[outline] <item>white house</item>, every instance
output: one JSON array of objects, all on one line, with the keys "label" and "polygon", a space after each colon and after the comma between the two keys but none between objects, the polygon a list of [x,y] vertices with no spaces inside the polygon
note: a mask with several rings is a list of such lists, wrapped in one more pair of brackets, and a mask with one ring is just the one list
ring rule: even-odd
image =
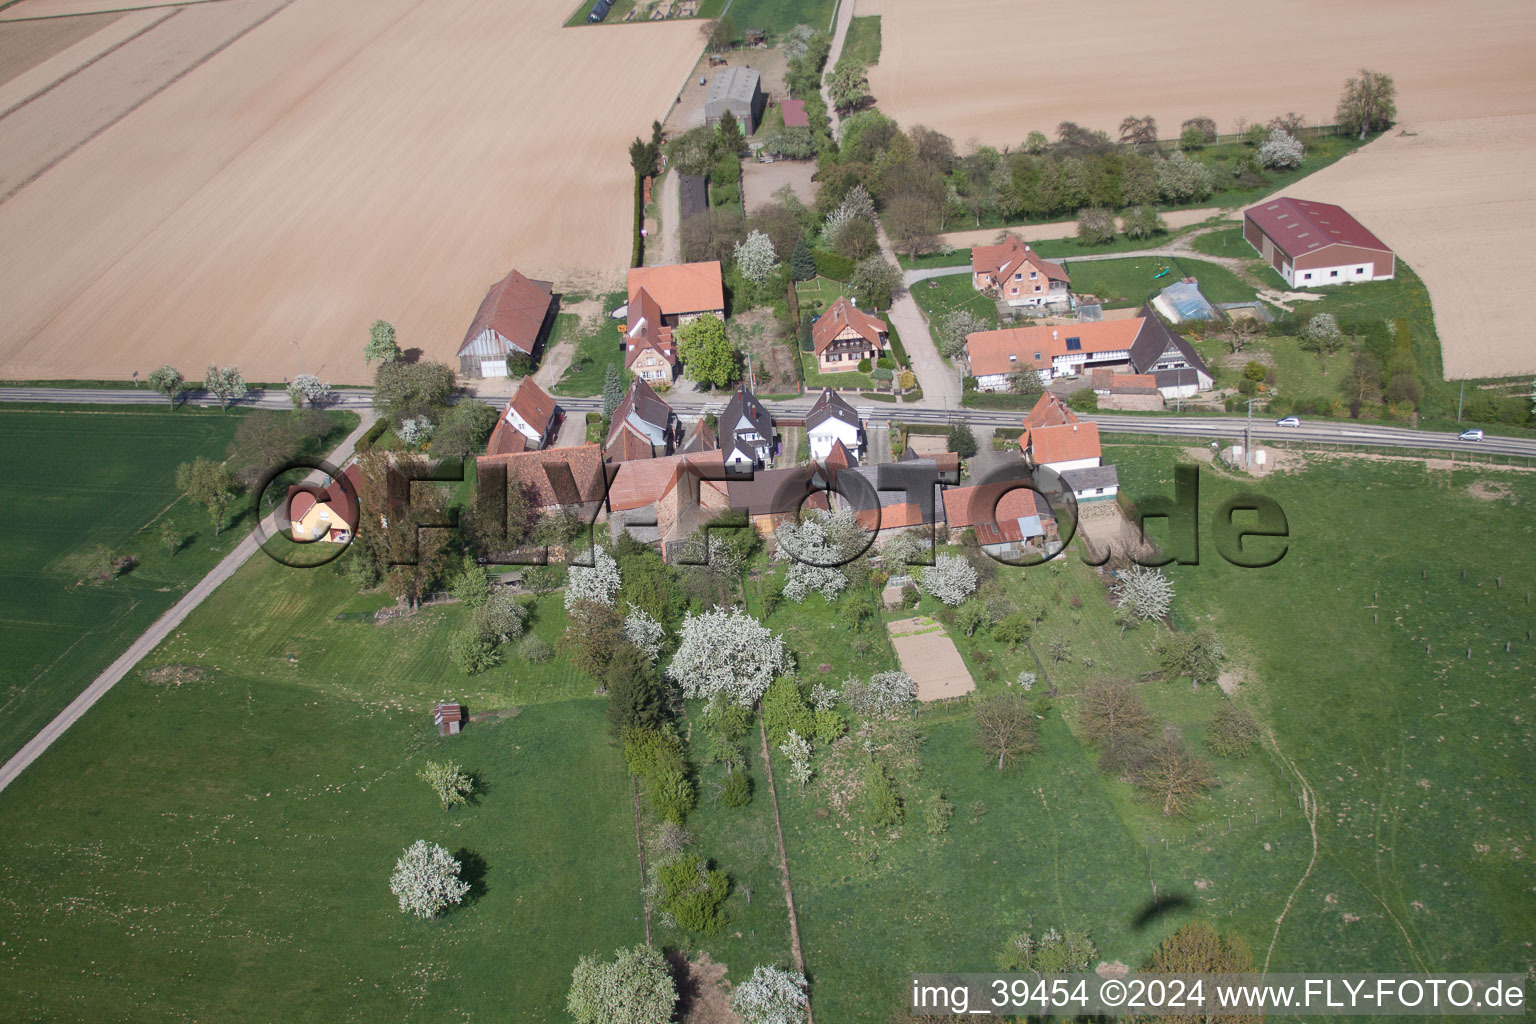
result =
[{"label": "white house", "polygon": [[864,434],[858,414],[844,399],[831,389],[824,389],[806,416],[805,425],[812,459],[818,461],[826,459],[837,442],[841,442],[855,462],[863,460]]},{"label": "white house", "polygon": [[721,450],[725,453],[724,461],[727,471],[741,473],[752,470],[771,468],[774,440],[772,418],[760,401],[743,387],[739,386],[717,423]]}]

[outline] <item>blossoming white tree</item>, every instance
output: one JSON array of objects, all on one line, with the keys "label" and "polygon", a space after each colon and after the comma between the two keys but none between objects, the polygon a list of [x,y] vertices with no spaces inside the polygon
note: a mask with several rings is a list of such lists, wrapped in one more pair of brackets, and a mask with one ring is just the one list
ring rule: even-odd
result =
[{"label": "blossoming white tree", "polygon": [[755,284],[759,284],[766,280],[780,265],[771,241],[765,233],[755,230],[748,234],[745,240],[735,246],[735,259],[743,277]]},{"label": "blossoming white tree", "polygon": [[806,979],[800,973],[770,966],[758,965],[748,980],[737,986],[732,995],[732,1008],[745,1024],[804,1024],[807,1017]]},{"label": "blossoming white tree", "polygon": [[617,949],[615,961],[604,962],[589,956],[582,956],[572,974],[572,986],[568,995],[567,1008],[579,1024],[666,1024],[671,1021],[678,994],[667,964],[658,948],[637,944],[633,949]]},{"label": "blossoming white tree", "polygon": [[418,839],[398,858],[389,888],[398,898],[400,909],[422,918],[433,918],[451,904],[459,904],[471,887],[459,878],[461,866],[444,847]]},{"label": "blossoming white tree", "polygon": [[844,559],[843,548],[834,535],[834,517],[821,510],[813,510],[801,520],[783,523],[775,531],[776,550],[775,559],[789,562],[783,588],[784,597],[799,604],[811,590],[818,592],[829,601],[835,600],[848,583],[846,575],[838,566]]},{"label": "blossoming white tree", "polygon": [[401,441],[411,447],[418,447],[431,439],[434,429],[433,423],[425,416],[408,418],[402,421],[398,434]]},{"label": "blossoming white tree", "polygon": [[975,570],[965,558],[951,555],[942,555],[937,557],[933,566],[925,567],[919,577],[919,584],[922,589],[948,606],[958,605],[977,589],[977,578]]},{"label": "blossoming white tree", "polygon": [[917,698],[917,687],[914,680],[906,672],[896,670],[877,673],[867,683],[849,682],[844,685],[844,696],[856,712],[865,715],[882,715],[892,713]]},{"label": "blossoming white tree", "polygon": [[1173,583],[1158,569],[1136,566],[1121,576],[1112,589],[1120,604],[1120,610],[1129,620],[1158,621],[1167,615],[1174,595]]},{"label": "blossoming white tree", "polygon": [[288,394],[295,407],[301,406],[305,400],[313,406],[317,406],[329,397],[332,389],[329,383],[323,382],[313,374],[298,374],[288,386]]},{"label": "blossoming white tree", "polygon": [[615,560],[606,549],[599,547],[594,550],[592,567],[573,565],[569,568],[564,600],[565,609],[570,610],[580,601],[589,601],[612,607],[622,583],[620,571]]},{"label": "blossoming white tree", "polygon": [[624,622],[624,631],[626,639],[638,650],[653,662],[659,655],[666,632],[665,627],[657,620],[643,609],[632,606]]},{"label": "blossoming white tree", "polygon": [[680,631],[680,643],[666,671],[668,676],[682,686],[686,696],[707,699],[722,692],[734,702],[749,707],[759,699],[775,676],[791,671],[790,657],[782,636],[776,635],[740,609],[725,610],[718,606],[710,611],[686,617]]},{"label": "blossoming white tree", "polygon": [[1276,128],[1270,131],[1267,138],[1260,146],[1258,153],[1258,159],[1261,166],[1281,169],[1299,167],[1304,155],[1304,145],[1297,139],[1282,129]]},{"label": "blossoming white tree", "polygon": [[802,789],[812,776],[813,772],[811,766],[812,746],[808,740],[792,729],[788,733],[786,740],[779,748],[790,763],[790,776],[799,783]]}]

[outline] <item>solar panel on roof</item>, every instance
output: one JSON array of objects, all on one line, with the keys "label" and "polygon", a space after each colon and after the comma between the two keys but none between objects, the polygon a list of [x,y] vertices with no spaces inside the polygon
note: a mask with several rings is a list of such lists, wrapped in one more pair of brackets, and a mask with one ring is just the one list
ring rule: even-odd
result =
[{"label": "solar panel on roof", "polygon": [[1068,351],[1080,351],[1082,346],[1080,337],[1070,337],[1066,339],[1066,347]]}]

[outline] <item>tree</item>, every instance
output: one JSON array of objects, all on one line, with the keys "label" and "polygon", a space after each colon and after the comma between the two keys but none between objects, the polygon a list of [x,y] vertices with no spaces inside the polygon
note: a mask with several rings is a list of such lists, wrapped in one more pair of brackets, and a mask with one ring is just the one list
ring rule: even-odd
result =
[{"label": "tree", "polygon": [[402,353],[396,341],[396,332],[394,326],[379,318],[370,325],[370,336],[365,348],[365,365],[370,365],[376,359],[383,363],[391,362],[399,359]]},{"label": "tree", "polygon": [[1002,771],[1007,764],[1032,751],[1036,744],[1037,722],[1034,712],[1022,699],[1006,695],[975,700],[973,716],[977,742],[990,761],[995,758],[998,771]]},{"label": "tree", "polygon": [[622,404],[624,393],[623,377],[617,365],[611,362],[605,369],[602,397],[602,408],[604,420],[611,420],[615,410]]},{"label": "tree", "polygon": [[1168,615],[1174,593],[1173,584],[1160,569],[1153,569],[1141,566],[1134,566],[1122,575],[1112,589],[1119,601],[1119,606],[1126,611],[1130,620],[1122,622],[1122,630],[1131,621],[1159,621]]},{"label": "tree", "polygon": [[236,482],[233,472],[227,464],[200,457],[178,467],[176,477],[178,489],[190,498],[207,508],[217,536],[222,527],[227,509],[234,500],[236,493]]},{"label": "tree", "polygon": [[1267,168],[1288,169],[1301,166],[1304,155],[1304,147],[1300,140],[1280,129],[1276,128],[1269,131],[1268,135],[1259,148],[1258,159],[1260,166]]},{"label": "tree", "polygon": [[941,352],[947,357],[953,359],[958,357],[965,352],[967,339],[970,334],[991,330],[994,325],[973,312],[962,308],[953,311],[940,321],[939,334],[939,344]]},{"label": "tree", "polygon": [[1176,151],[1171,157],[1158,165],[1157,175],[1159,191],[1163,198],[1171,202],[1179,203],[1204,200],[1215,191],[1215,176],[1209,165],[1204,162],[1190,159],[1181,151]]},{"label": "tree", "polygon": [[1209,922],[1197,920],[1182,927],[1162,942],[1153,953],[1147,969],[1155,973],[1207,973],[1226,974],[1250,972],[1253,968],[1252,956],[1245,943],[1238,937],[1223,938]]},{"label": "tree", "polygon": [[1088,971],[1099,954],[1088,933],[1069,930],[1064,934],[1051,927],[1038,941],[1028,932],[1016,934],[1009,941],[999,959],[999,968],[1004,971],[1049,974]]},{"label": "tree", "polygon": [[1117,233],[1116,221],[1112,213],[1106,208],[1083,208],[1078,211],[1077,237],[1086,244],[1095,245],[1108,243],[1114,239]]},{"label": "tree", "polygon": [[183,532],[174,520],[167,518],[162,520],[159,530],[160,540],[168,555],[173,557],[181,547],[184,539]]},{"label": "tree", "polygon": [[808,1012],[807,981],[800,973],[771,966],[758,965],[754,970],[750,978],[738,985],[732,994],[731,1005],[744,1024],[804,1024]]},{"label": "tree", "polygon": [[455,633],[447,643],[449,660],[467,675],[473,675],[499,665],[501,657],[496,644],[473,624]]},{"label": "tree", "polygon": [[1170,633],[1157,643],[1156,651],[1168,677],[1190,676],[1193,689],[1197,690],[1200,682],[1215,682],[1219,675],[1221,662],[1225,659],[1224,646],[1213,630],[1200,629],[1190,633]]},{"label": "tree", "polygon": [[825,77],[824,82],[828,95],[839,113],[845,113],[861,106],[870,98],[867,68],[857,60],[841,59]]},{"label": "tree", "polygon": [[678,356],[684,363],[686,373],[689,379],[714,387],[727,387],[738,376],[737,354],[727,339],[723,322],[716,316],[707,313],[678,329]]},{"label": "tree", "polygon": [[1217,126],[1215,120],[1209,117],[1196,117],[1184,121],[1181,126],[1181,143],[1186,149],[1197,148],[1216,142],[1218,137]]},{"label": "tree", "polygon": [[1201,759],[1191,754],[1176,740],[1164,740],[1150,748],[1144,765],[1137,774],[1136,783],[1144,796],[1159,803],[1163,816],[1184,816],[1195,802],[1215,783],[1207,764]]},{"label": "tree", "polygon": [[1358,417],[1359,405],[1368,398],[1380,396],[1383,371],[1381,363],[1370,353],[1361,349],[1354,353],[1345,379],[1341,385],[1343,392],[1352,401],[1352,414]]},{"label": "tree", "polygon": [[811,743],[798,732],[792,729],[788,732],[786,740],[778,747],[790,764],[790,777],[799,784],[802,791],[814,773],[811,765],[812,749]]},{"label": "tree", "polygon": [[644,943],[616,950],[612,961],[603,962],[589,956],[582,956],[572,973],[572,984],[567,1000],[567,1010],[579,1024],[666,1024],[671,1020],[678,996],[670,969],[660,950]]},{"label": "tree", "polygon": [[779,263],[772,242],[766,234],[760,231],[754,230],[749,233],[746,239],[735,247],[735,258],[737,266],[744,278],[754,284],[762,284],[778,269]]},{"label": "tree", "polygon": [[938,249],[940,242],[938,233],[942,228],[944,201],[940,196],[929,193],[906,192],[886,196],[883,222],[889,235],[894,239],[897,251],[912,257]]},{"label": "tree", "polygon": [[[774,537],[776,544],[775,559],[789,562],[782,589],[783,597],[800,604],[811,591],[819,592],[827,601],[834,601],[848,585],[847,574],[838,566],[848,560],[855,552],[838,543],[838,524],[834,525],[834,515],[821,510],[813,510],[800,519],[783,522],[775,530]],[[850,509],[837,513],[858,529]]]},{"label": "tree", "polygon": [[717,934],[725,923],[723,904],[730,887],[729,879],[723,871],[711,869],[704,857],[689,855],[659,866],[657,877],[661,891],[658,903],[664,916],[670,915],[678,928],[707,935]]},{"label": "tree", "polygon": [[1071,655],[1071,638],[1058,634],[1050,639],[1048,647],[1050,656],[1055,664],[1059,664]]},{"label": "tree", "polygon": [[874,674],[866,684],[852,679],[845,683],[842,695],[856,713],[868,717],[885,716],[895,713],[917,699],[917,686],[911,676],[899,669]]},{"label": "tree", "polygon": [[734,44],[738,36],[738,30],[733,18],[727,13],[712,22],[706,22],[701,28],[701,32],[705,33],[709,50],[717,52],[731,48]]},{"label": "tree", "polygon": [[922,568],[918,581],[920,588],[949,606],[958,605],[976,590],[977,582],[976,570],[966,558],[952,555],[940,555],[935,560],[935,565]]},{"label": "tree", "polygon": [[1146,736],[1152,725],[1151,716],[1132,689],[1123,684],[1100,681],[1090,685],[1083,693],[1079,705],[1079,722],[1085,737],[1100,750],[1113,754],[1129,742],[1133,743]]},{"label": "tree", "polygon": [[407,416],[423,414],[440,415],[440,411],[448,402],[457,384],[457,373],[448,365],[432,361],[411,362],[384,362],[375,372],[373,386],[373,405],[384,415],[397,421]]},{"label": "tree", "polygon": [[1325,367],[1327,358],[1338,352],[1343,344],[1343,337],[1336,317],[1330,313],[1318,313],[1313,315],[1301,329],[1298,346],[1303,350],[1317,355],[1321,364]]},{"label": "tree", "polygon": [[667,719],[666,696],[649,658],[633,647],[620,645],[608,664],[604,680],[607,691],[607,718],[610,730],[616,736],[623,736],[631,729],[658,730]]},{"label": "tree", "polygon": [[628,152],[633,172],[638,176],[646,176],[654,173],[656,162],[656,154],[645,140],[637,136],[629,145]]},{"label": "tree", "polygon": [[417,416],[402,420],[397,431],[397,437],[408,448],[420,450],[430,442],[435,429],[433,422],[425,416]]},{"label": "tree", "polygon": [[499,414],[495,408],[481,401],[465,400],[448,407],[435,430],[432,439],[433,452],[435,456],[447,458],[463,458],[482,452],[497,421]]},{"label": "tree", "polygon": [[1119,140],[1121,144],[1144,149],[1155,147],[1158,139],[1156,123],[1154,118],[1150,115],[1139,118],[1132,116],[1124,119],[1120,125],[1120,136]]},{"label": "tree", "polygon": [[654,662],[658,657],[666,635],[666,629],[660,622],[642,608],[631,607],[624,624],[625,637],[637,650],[650,660]]},{"label": "tree", "polygon": [[1009,373],[1007,379],[1010,392],[1017,395],[1026,396],[1037,396],[1045,391],[1045,383],[1037,369],[1031,366],[1024,366]]},{"label": "tree", "polygon": [[1167,224],[1152,205],[1136,205],[1125,211],[1122,217],[1125,233],[1129,238],[1138,239],[1147,238],[1167,231]]},{"label": "tree", "polygon": [[613,606],[622,581],[617,562],[605,547],[596,547],[592,552],[593,567],[585,567],[572,564],[569,569],[567,585],[564,596],[564,605],[568,611],[578,602],[592,602],[609,607]]},{"label": "tree", "polygon": [[402,452],[390,453],[371,448],[358,456],[357,488],[361,506],[368,518],[359,525],[355,543],[356,557],[372,567],[371,576],[383,579],[392,596],[413,606],[436,588],[449,564],[449,532],[441,529],[418,529],[415,524],[448,521],[447,501],[441,489],[430,486],[410,486],[408,496],[401,500],[399,477],[424,472],[425,462],[420,456]]},{"label": "tree", "polygon": [[877,229],[872,221],[854,217],[842,223],[829,236],[834,250],[840,255],[850,260],[857,261],[870,257],[878,251],[879,246]]},{"label": "tree", "polygon": [[174,409],[176,395],[185,389],[185,379],[178,369],[168,363],[150,372],[147,379],[151,387],[156,391],[166,396]]},{"label": "tree", "polygon": [[887,262],[879,253],[865,258],[859,262],[849,283],[859,306],[880,309],[888,308],[895,294],[902,287],[902,273],[897,265]]},{"label": "tree", "polygon": [[418,773],[418,777],[427,783],[442,806],[443,811],[447,812],[453,807],[467,803],[474,788],[473,780],[456,764],[428,761]]},{"label": "tree", "polygon": [[963,458],[971,458],[976,454],[978,447],[974,434],[968,422],[960,420],[953,423],[948,432],[946,441],[948,449]]},{"label": "tree", "polygon": [[435,917],[450,905],[461,903],[471,886],[459,878],[461,865],[441,846],[417,839],[399,858],[391,878],[390,889],[398,898],[400,910],[425,919]]},{"label": "tree", "polygon": [[686,696],[708,698],[723,692],[736,703],[749,707],[758,700],[774,677],[791,670],[791,658],[782,636],[774,634],[740,609],[725,610],[717,607],[709,611],[686,617],[681,628],[679,645],[666,671],[667,676],[680,684]]},{"label": "tree", "polygon": [[723,112],[716,125],[719,152],[740,157],[744,148],[744,140],[741,126],[733,112],[728,109]]},{"label": "tree", "polygon": [[230,402],[237,401],[247,393],[248,388],[238,367],[234,366],[222,367],[210,365],[205,374],[204,389],[219,400],[222,411],[226,411]]},{"label": "tree", "polygon": [[1222,757],[1239,758],[1245,757],[1260,739],[1261,729],[1257,716],[1250,708],[1229,699],[1222,701],[1212,719],[1211,726],[1206,738],[1206,744],[1212,752]]},{"label": "tree", "polygon": [[478,564],[472,556],[466,554],[463,559],[461,570],[450,586],[449,590],[451,595],[469,608],[474,609],[484,605],[493,590],[489,574],[486,568]]},{"label": "tree", "polygon": [[595,602],[580,602],[568,612],[567,627],[560,641],[561,648],[568,654],[579,669],[594,679],[603,679],[613,659],[629,645],[624,636],[622,619],[615,609]]},{"label": "tree", "polygon": [[1234,353],[1240,352],[1246,345],[1260,330],[1262,326],[1256,318],[1244,316],[1240,317],[1233,316],[1229,318],[1225,336],[1230,351]]},{"label": "tree", "polygon": [[290,383],[287,390],[296,410],[307,400],[312,407],[318,408],[331,394],[331,386],[312,374],[299,374]]},{"label": "tree", "polygon": [[1336,119],[1339,126],[1347,131],[1359,133],[1359,138],[1363,140],[1369,132],[1385,130],[1391,126],[1397,115],[1395,103],[1395,85],[1391,76],[1362,68],[1359,77],[1347,80],[1337,108]]},{"label": "tree", "polygon": [[808,281],[814,279],[817,275],[816,264],[810,248],[803,236],[796,241],[790,257],[789,264],[792,278],[796,281]]}]

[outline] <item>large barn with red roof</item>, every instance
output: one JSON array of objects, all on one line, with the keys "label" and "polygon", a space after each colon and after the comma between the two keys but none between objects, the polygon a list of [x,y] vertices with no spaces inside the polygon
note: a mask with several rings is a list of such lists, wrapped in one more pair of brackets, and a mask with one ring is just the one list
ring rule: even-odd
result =
[{"label": "large barn with red roof", "polygon": [[1245,210],[1243,236],[1292,287],[1310,287],[1389,279],[1395,276],[1395,256],[1392,250],[1340,206],[1284,197]]}]

